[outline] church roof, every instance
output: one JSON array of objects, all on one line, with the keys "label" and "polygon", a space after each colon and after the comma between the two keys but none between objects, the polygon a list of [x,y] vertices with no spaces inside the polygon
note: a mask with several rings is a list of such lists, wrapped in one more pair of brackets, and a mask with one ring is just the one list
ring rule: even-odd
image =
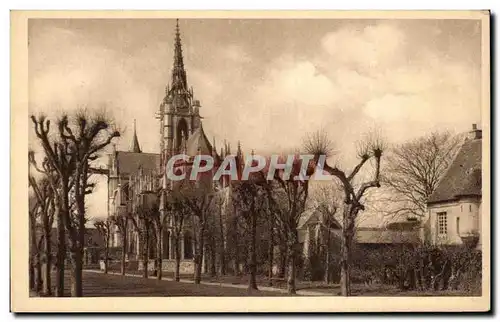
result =
[{"label": "church roof", "polygon": [[434,193],[429,198],[429,203],[436,203],[449,201],[458,199],[461,196],[481,196],[481,177],[482,143],[482,139],[467,139],[464,143],[451,165],[442,179]]},{"label": "church roof", "polygon": [[[315,224],[316,223],[321,222],[323,214],[315,208],[311,208],[311,209],[306,210],[301,214],[297,228],[298,229],[302,229],[306,228],[307,225]],[[330,226],[333,229],[340,229],[341,227],[340,223],[334,218],[332,218]]]},{"label": "church roof", "polygon": [[140,167],[147,172],[159,169],[160,161],[160,154],[152,153],[142,153],[122,151],[116,151],[116,157],[118,170],[120,175],[127,175],[135,173]]},{"label": "church roof", "polygon": [[198,154],[208,155],[212,155],[212,151],[213,149],[205,133],[200,122],[200,125],[189,138],[186,145],[186,154],[190,156],[194,156]]}]

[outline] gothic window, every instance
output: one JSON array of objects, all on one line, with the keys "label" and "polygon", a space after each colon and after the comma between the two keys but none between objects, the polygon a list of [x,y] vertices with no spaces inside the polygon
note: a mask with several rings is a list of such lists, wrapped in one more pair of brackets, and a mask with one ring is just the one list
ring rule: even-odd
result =
[{"label": "gothic window", "polygon": [[176,150],[179,151],[183,149],[182,143],[183,144],[185,143],[182,141],[187,141],[188,137],[188,126],[186,121],[183,117],[178,121],[177,125],[176,134]]},{"label": "gothic window", "polygon": [[457,234],[460,234],[460,219],[458,216],[456,219],[456,228]]},{"label": "gothic window", "polygon": [[439,212],[438,214],[437,212],[438,226],[438,234],[441,235],[446,235],[447,233],[447,213],[445,212]]}]

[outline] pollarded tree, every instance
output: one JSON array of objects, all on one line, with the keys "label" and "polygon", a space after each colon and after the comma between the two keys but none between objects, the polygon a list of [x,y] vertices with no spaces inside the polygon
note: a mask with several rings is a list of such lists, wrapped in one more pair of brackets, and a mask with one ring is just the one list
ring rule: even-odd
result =
[{"label": "pollarded tree", "polygon": [[63,116],[59,122],[59,127],[62,140],[68,143],[71,148],[71,153],[75,155],[75,170],[73,174],[75,183],[73,188],[76,210],[76,220],[70,220],[70,218],[65,218],[65,225],[69,235],[70,255],[73,270],[71,277],[72,284],[71,291],[72,296],[79,297],[83,296],[82,282],[83,256],[86,216],[85,200],[87,195],[91,193],[95,184],[89,182],[89,178],[92,173],[92,168],[91,163],[97,159],[100,152],[111,143],[113,139],[120,136],[119,132],[112,127],[112,120],[103,113],[97,113],[91,114],[85,110],[80,110],[72,117]]},{"label": "pollarded tree", "polygon": [[195,233],[195,247],[194,262],[195,266],[194,279],[194,284],[200,284],[201,280],[202,264],[202,260],[204,255],[205,241],[207,230],[208,217],[211,213],[218,195],[214,191],[210,185],[206,185],[199,181],[182,180],[180,190],[184,205],[188,208],[191,214],[192,222]]},{"label": "pollarded tree", "polygon": [[43,271],[43,286],[42,293],[47,296],[52,295],[51,282],[52,258],[52,242],[51,238],[52,232],[52,226],[54,221],[55,205],[54,195],[50,182],[45,176],[38,180],[37,180],[31,175],[29,175],[29,182],[37,201],[36,204],[39,216],[41,227],[42,228],[40,236],[43,246],[38,248],[38,262],[42,263],[44,268]]},{"label": "pollarded tree", "polygon": [[129,218],[129,214],[121,214],[119,215],[110,216],[110,219],[113,225],[116,226],[120,234],[121,240],[122,251],[121,252],[121,275],[125,275],[126,269],[126,264],[127,240],[128,226]]},{"label": "pollarded tree", "polygon": [[112,222],[113,221],[109,218],[104,219],[106,220],[98,219],[94,221],[94,226],[103,239],[104,241],[104,274],[108,274],[108,265],[109,251],[109,247],[111,232]]},{"label": "pollarded tree", "polygon": [[29,236],[30,241],[29,248],[30,252],[29,261],[29,283],[30,289],[36,292],[40,291],[42,287],[42,278],[40,256],[40,243],[42,239],[37,236],[37,230],[36,228],[41,206],[36,198],[30,198],[29,211]]},{"label": "pollarded tree", "polygon": [[254,290],[258,290],[256,281],[257,269],[256,247],[257,231],[257,224],[258,218],[264,211],[266,199],[265,198],[265,191],[262,187],[252,180],[245,180],[233,184],[233,191],[232,195],[233,201],[233,205],[236,211],[243,220],[245,224],[244,226],[247,235],[248,259],[248,264],[250,276],[248,287],[249,291]]},{"label": "pollarded tree", "polygon": [[187,205],[183,197],[183,194],[176,189],[172,190],[174,191],[169,192],[166,210],[168,212],[170,219],[170,225],[172,237],[175,261],[174,280],[178,282],[180,281],[180,271],[181,249],[180,247],[182,235],[185,225],[185,223],[189,221],[191,214],[191,209]]},{"label": "pollarded tree", "polygon": [[[91,162],[97,159],[98,153],[111,143],[112,139],[120,135],[118,131],[112,129],[111,120],[101,113],[90,115],[86,110],[80,110],[71,117],[64,115],[57,122],[59,140],[53,146],[49,140],[50,121],[46,120],[44,116],[37,118],[33,116],[32,120],[35,126],[35,132],[43,147],[49,163],[58,173],[60,180],[61,210],[64,227],[68,234],[70,258],[72,266],[71,279],[71,295],[77,297],[83,296],[82,282],[83,254],[86,217],[85,197],[92,191],[93,186],[88,180],[92,172]],[[70,192],[75,200],[75,212],[73,213],[70,208]],[[70,188],[70,181],[74,182]]]},{"label": "pollarded tree", "polygon": [[[287,289],[290,294],[296,294],[296,279],[297,269],[300,252],[300,246],[298,236],[298,228],[299,220],[306,207],[309,191],[309,181],[305,178],[314,172],[314,165],[308,159],[301,159],[294,155],[291,169],[289,176],[285,176],[283,169],[276,171],[272,177],[264,186],[268,200],[271,213],[275,215],[278,229],[282,234],[286,234],[287,264],[288,271],[287,278]],[[308,163],[303,163],[308,160]]]},{"label": "pollarded tree", "polygon": [[153,226],[152,217],[154,212],[158,211],[157,205],[153,204],[149,204],[139,203],[135,201],[133,204],[133,213],[129,218],[134,228],[138,235],[139,242],[140,248],[138,251],[143,263],[143,278],[148,278],[149,247],[150,242],[152,238],[152,230]]},{"label": "pollarded tree", "polygon": [[[162,274],[163,268],[162,270],[163,247],[163,240],[165,237],[165,230],[167,226],[168,212],[166,211],[166,207],[164,207],[161,210],[159,206],[157,210],[151,213],[151,220],[153,228],[155,233],[156,247],[156,261],[155,263],[157,274],[156,276],[158,280],[162,280]],[[161,198],[160,198],[160,200],[166,200]]]},{"label": "pollarded tree", "polygon": [[[63,127],[59,126],[56,140],[51,138],[51,133],[50,129],[51,123],[44,114],[38,117],[30,116],[34,126],[35,133],[44,151],[43,169],[38,167],[33,152],[30,153],[30,164],[40,172],[45,173],[55,193],[55,204],[58,210],[56,214],[57,224],[57,247],[56,266],[57,270],[56,277],[56,296],[60,297],[64,296],[64,279],[66,252],[66,230],[64,220],[70,217],[70,208],[69,193],[72,186],[72,178],[75,170],[76,160],[76,155],[67,140],[63,140]],[[54,171],[57,175],[55,176],[51,175]]]},{"label": "pollarded tree", "polygon": [[[331,142],[325,132],[319,131],[308,136],[304,141],[304,148],[307,153],[314,155],[315,162],[324,161],[323,167],[318,163],[318,171],[322,170],[335,177],[342,186],[344,201],[342,216],[342,236],[341,259],[341,295],[346,296],[351,296],[351,285],[350,278],[351,268],[352,246],[355,233],[356,221],[359,213],[365,209],[364,202],[364,198],[367,191],[372,188],[379,188],[381,180],[380,173],[381,158],[385,149],[385,142],[375,133],[369,133],[364,140],[359,142],[358,147],[358,152],[359,162],[350,172],[346,172],[338,167],[328,165],[327,160],[332,151]],[[370,160],[374,160],[373,167],[372,179],[361,183],[356,184],[356,179],[362,169]]]},{"label": "pollarded tree", "polygon": [[332,248],[336,236],[335,231],[338,227],[337,226],[338,222],[337,218],[342,212],[342,193],[341,188],[334,182],[327,182],[327,184],[318,184],[317,189],[315,189],[312,198],[312,205],[320,214],[320,218],[321,231],[323,232],[321,242],[324,248],[325,264],[324,280],[328,285],[331,281],[331,267],[333,247]]}]

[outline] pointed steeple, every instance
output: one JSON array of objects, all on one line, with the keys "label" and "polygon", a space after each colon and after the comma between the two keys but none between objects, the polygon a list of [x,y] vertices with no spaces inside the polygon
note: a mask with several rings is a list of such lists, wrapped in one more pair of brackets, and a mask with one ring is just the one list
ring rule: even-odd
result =
[{"label": "pointed steeple", "polygon": [[134,129],[133,140],[132,145],[131,152],[140,153],[141,153],[141,151],[138,140],[136,130],[136,121],[134,118]]},{"label": "pointed steeple", "polygon": [[176,27],[175,37],[174,54],[174,61],[172,73],[172,84],[171,89],[175,92],[173,93],[184,94],[181,92],[189,92],[187,82],[186,72],[184,68],[182,48],[181,41],[179,25],[179,21],[177,18]]},{"label": "pointed steeple", "polygon": [[243,153],[242,155],[241,144],[239,140],[238,139],[237,148],[237,156],[242,157]]}]

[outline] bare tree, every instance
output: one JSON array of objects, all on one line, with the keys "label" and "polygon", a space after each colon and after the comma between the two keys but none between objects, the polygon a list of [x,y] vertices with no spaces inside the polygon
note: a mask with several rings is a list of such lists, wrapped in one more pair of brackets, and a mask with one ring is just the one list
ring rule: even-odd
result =
[{"label": "bare tree", "polygon": [[[52,186],[53,190],[56,194],[55,199],[57,209],[58,207],[57,218],[57,250],[56,265],[57,269],[56,280],[56,296],[60,297],[64,296],[64,278],[66,251],[66,231],[64,223],[64,218],[70,217],[70,210],[69,193],[71,186],[70,181],[75,170],[76,156],[72,151],[68,141],[62,140],[62,135],[63,127],[59,127],[59,140],[51,140],[50,135],[50,127],[51,123],[44,114],[37,117],[31,116],[34,127],[35,133],[40,142],[45,154],[43,165],[43,169],[38,167],[34,157],[34,153],[30,153],[30,163],[40,172],[46,174]],[[58,180],[52,175],[52,171],[56,172]]]},{"label": "bare tree", "polygon": [[323,184],[319,185],[315,190],[312,197],[313,207],[321,214],[320,218],[321,231],[323,232],[321,241],[325,252],[325,268],[324,277],[325,283],[329,284],[331,281],[331,273],[330,269],[332,258],[332,244],[334,241],[336,226],[338,222],[337,217],[342,210],[342,193],[341,188],[335,183],[328,182],[328,185]]},{"label": "bare tree", "polygon": [[214,201],[217,196],[210,185],[206,185],[199,181],[193,182],[186,180],[181,181],[181,186],[179,190],[186,206],[190,211],[196,238],[195,239],[195,249],[194,262],[195,266],[194,279],[194,284],[200,284],[201,280],[202,265],[202,261],[204,254],[206,231],[207,233],[207,223],[208,216],[213,208]]},{"label": "bare tree", "polygon": [[40,210],[41,206],[37,199],[32,198],[29,207],[29,231],[30,241],[29,272],[29,279],[30,289],[39,292],[42,287],[42,279],[40,255],[40,242],[42,239],[37,236],[37,221],[41,211]]},{"label": "bare tree", "polygon": [[254,290],[258,290],[256,279],[257,271],[256,247],[257,221],[259,216],[263,211],[265,199],[264,198],[264,192],[256,182],[249,180],[236,183],[233,187],[233,204],[236,210],[243,219],[245,224],[245,229],[249,238],[247,238],[248,256],[248,263],[250,275],[248,287],[249,291]]},{"label": "bare tree", "polygon": [[156,259],[157,275],[157,279],[162,280],[162,259],[163,255],[162,242],[164,237],[164,233],[167,222],[168,214],[164,211],[158,211],[153,213],[152,220],[153,226],[155,230],[156,240],[157,244],[156,249]]},{"label": "bare tree", "polygon": [[112,222],[111,218],[106,218],[105,220],[99,219],[95,220],[94,222],[94,226],[103,239],[104,241],[104,274],[108,274],[108,268],[109,248],[109,244],[111,233]]},{"label": "bare tree", "polygon": [[296,294],[296,281],[297,267],[300,251],[299,252],[298,228],[299,220],[305,209],[309,191],[309,181],[295,178],[300,174],[305,175],[310,175],[313,170],[310,163],[305,167],[306,171],[302,172],[302,160],[295,158],[292,167],[289,178],[283,176],[284,171],[281,169],[275,172],[274,176],[274,180],[264,185],[270,208],[272,213],[275,214],[277,223],[281,232],[286,234],[287,246],[287,262],[288,260],[287,289],[290,294]]},{"label": "bare tree", "polygon": [[[53,146],[49,140],[50,122],[42,116],[37,119],[33,115],[32,120],[35,126],[35,132],[43,147],[49,163],[58,173],[60,180],[61,210],[64,227],[68,233],[72,268],[71,281],[71,295],[77,297],[83,296],[82,283],[83,255],[86,216],[85,199],[86,195],[92,192],[93,185],[88,180],[91,173],[91,162],[97,159],[97,153],[111,143],[112,139],[119,136],[119,132],[111,129],[111,122],[104,114],[98,113],[90,117],[85,110],[80,110],[70,119],[67,115],[63,115],[57,122],[59,139]],[[75,203],[75,216],[73,216],[70,207],[70,192],[72,193]],[[70,191],[70,180],[74,182]],[[63,243],[66,241],[58,241]]]},{"label": "bare tree", "polygon": [[121,240],[122,251],[121,254],[121,275],[125,275],[126,269],[126,262],[127,242],[128,244],[127,238],[128,228],[129,216],[126,214],[121,214],[119,215],[115,215],[110,217],[111,222],[116,226],[120,234]]},{"label": "bare tree", "polygon": [[175,265],[174,278],[176,282],[180,281],[180,266],[181,254],[180,245],[182,241],[181,239],[183,232],[185,224],[189,219],[191,212],[190,208],[186,205],[182,194],[177,191],[179,190],[174,190],[169,193],[169,199],[167,203],[167,210],[170,216],[170,223],[174,252],[175,261]]},{"label": "bare tree", "polygon": [[390,150],[386,158],[386,165],[382,179],[390,192],[384,194],[380,203],[385,205],[378,210],[391,218],[403,215],[411,215],[420,219],[426,212],[427,201],[436,189],[439,182],[453,160],[460,146],[461,138],[448,132],[434,132],[427,135],[396,146]]},{"label": "bare tree", "polygon": [[51,237],[52,233],[52,227],[54,219],[55,207],[54,193],[50,184],[49,180],[45,177],[37,181],[33,176],[29,175],[29,181],[37,201],[36,205],[39,213],[41,226],[42,230],[40,235],[43,242],[43,252],[41,247],[37,250],[43,254],[38,254],[38,260],[42,262],[44,268],[43,271],[43,288],[42,290],[43,294],[48,296],[52,295],[51,283],[52,243]]},{"label": "bare tree", "polygon": [[[366,138],[358,143],[358,156],[360,160],[351,172],[347,173],[336,166],[332,167],[328,164],[326,160],[331,154],[331,142],[324,131],[314,133],[304,139],[304,148],[306,152],[315,156],[314,160],[317,162],[322,155],[326,158],[323,167],[318,169],[320,171],[325,171],[338,179],[343,188],[344,204],[342,218],[341,285],[341,292],[343,296],[351,296],[350,279],[352,244],[355,232],[355,225],[358,214],[366,208],[363,204],[365,193],[371,188],[380,188],[380,167],[382,155],[385,149],[385,143],[377,133],[369,133]],[[369,160],[374,160],[372,179],[357,185],[355,180],[362,169]]]},{"label": "bare tree", "polygon": [[133,203],[133,214],[130,218],[134,228],[138,235],[139,239],[139,243],[141,247],[139,250],[140,256],[142,258],[143,266],[143,278],[148,278],[149,247],[149,245],[151,238],[151,232],[153,224],[151,220],[151,216],[152,212],[157,211],[152,205]]}]

